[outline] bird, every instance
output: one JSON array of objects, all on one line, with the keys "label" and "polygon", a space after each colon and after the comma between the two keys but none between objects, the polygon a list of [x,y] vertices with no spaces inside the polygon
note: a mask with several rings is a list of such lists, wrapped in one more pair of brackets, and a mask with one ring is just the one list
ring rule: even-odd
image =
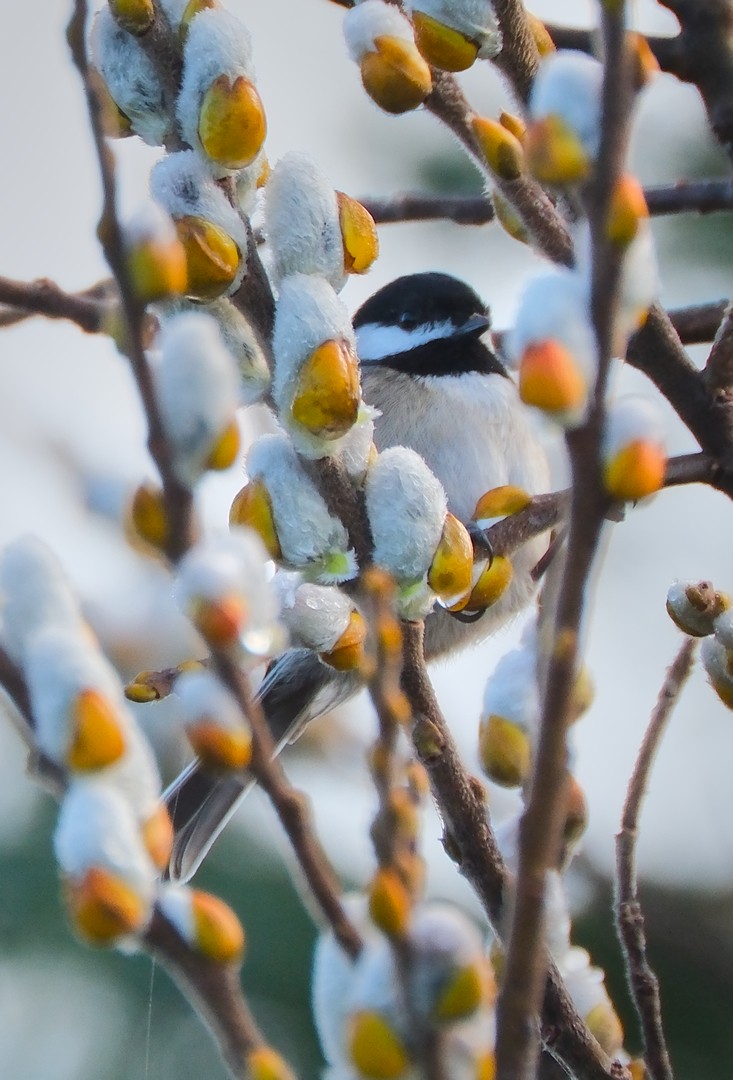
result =
[{"label": "bird", "polygon": [[[444,272],[422,272],[401,276],[382,287],[360,306],[353,318],[364,400],[377,411],[373,439],[378,452],[393,446],[406,446],[418,452],[444,487],[449,511],[466,523],[480,498],[487,490],[510,483],[534,495],[550,490],[547,458],[512,378],[492,348],[489,310],[470,285]],[[291,647],[272,662],[257,693],[263,713],[279,750],[298,736],[308,722],[351,698],[363,685],[355,672],[336,672],[310,650]],[[254,782],[247,774],[217,777],[207,773],[194,760],[163,794],[173,820],[175,839],[167,876],[173,881],[189,881]],[[537,587],[532,572],[548,544],[541,535],[525,543],[513,556],[513,581],[497,603],[472,622],[461,620],[439,606],[425,620],[425,659],[440,658],[487,637],[528,605]]]}]

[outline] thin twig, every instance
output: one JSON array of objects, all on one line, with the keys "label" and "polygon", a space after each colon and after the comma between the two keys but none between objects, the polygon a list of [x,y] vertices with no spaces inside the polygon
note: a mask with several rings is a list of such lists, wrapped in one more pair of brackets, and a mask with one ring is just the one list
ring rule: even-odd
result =
[{"label": "thin twig", "polygon": [[362,947],[361,936],[346,914],[341,901],[341,890],[336,876],[319,842],[311,822],[306,799],[290,785],[277,758],[275,744],[259,705],[250,693],[246,677],[235,662],[225,652],[217,651],[212,659],[219,676],[235,697],[243,713],[247,716],[253,732],[253,750],[250,771],[268,796],[291,843],[301,869],[320,911],[347,955],[355,959]]},{"label": "thin twig", "polygon": [[693,666],[696,641],[687,637],[668,671],[640,749],[629,784],[622,814],[621,830],[616,837],[616,920],[619,939],[624,953],[627,978],[643,1033],[645,1063],[651,1080],[674,1080],[663,1029],[658,981],[648,962],[643,917],[638,896],[636,849],[640,812],[653,762],[673,709]]},{"label": "thin twig", "polygon": [[730,303],[726,308],[714,340],[704,371],[703,376],[710,392],[717,397],[729,397],[733,392],[733,303]]},{"label": "thin twig", "polygon": [[103,206],[98,231],[106,259],[119,285],[122,309],[127,329],[126,350],[139,391],[148,424],[148,447],[160,473],[169,525],[167,551],[168,557],[175,561],[190,547],[193,537],[192,495],[189,489],[179,481],[174,469],[171,447],[165,431],[157,401],[152,374],[145,353],[145,305],[136,297],[130,278],[125,252],[124,239],[116,211],[116,184],[114,158],[106,142],[98,83],[99,78],[89,65],[86,41],[86,27],[88,8],[86,0],[75,0],[74,12],[67,31],[67,36],[74,62],[81,76],[86,97],[91,128],[98,159],[103,192]]},{"label": "thin twig", "polygon": [[494,62],[508,80],[520,102],[526,106],[539,62],[539,55],[523,3],[519,0],[494,0],[493,6],[502,34],[502,49]]},{"label": "thin twig", "polygon": [[54,319],[65,319],[73,322],[87,333],[97,333],[103,330],[106,317],[114,305],[109,301],[97,299],[84,293],[69,294],[48,278],[38,279],[31,282],[20,282],[0,276],[0,327],[10,326],[34,315],[42,315]]},{"label": "thin twig", "polygon": [[683,308],[671,309],[667,314],[671,324],[683,345],[701,344],[713,341],[717,333],[727,307],[727,301],[721,300],[704,304],[692,305]]}]

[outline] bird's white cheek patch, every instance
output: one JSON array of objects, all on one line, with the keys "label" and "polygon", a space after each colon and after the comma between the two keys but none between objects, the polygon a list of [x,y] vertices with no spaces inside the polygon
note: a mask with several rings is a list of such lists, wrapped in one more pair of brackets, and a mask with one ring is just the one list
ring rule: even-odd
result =
[{"label": "bird's white cheek patch", "polygon": [[445,321],[440,323],[424,325],[410,329],[404,329],[398,326],[374,323],[366,324],[356,330],[357,352],[361,363],[378,362],[387,357],[405,353],[425,343],[436,340],[449,338],[456,334],[456,327],[451,321]]}]

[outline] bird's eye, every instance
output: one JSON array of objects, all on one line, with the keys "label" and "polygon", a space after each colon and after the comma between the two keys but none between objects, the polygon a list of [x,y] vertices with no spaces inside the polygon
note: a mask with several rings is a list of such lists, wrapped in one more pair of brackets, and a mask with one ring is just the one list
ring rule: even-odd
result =
[{"label": "bird's eye", "polygon": [[418,320],[407,314],[403,313],[399,319],[399,324],[402,329],[409,330],[415,329],[418,325]]}]

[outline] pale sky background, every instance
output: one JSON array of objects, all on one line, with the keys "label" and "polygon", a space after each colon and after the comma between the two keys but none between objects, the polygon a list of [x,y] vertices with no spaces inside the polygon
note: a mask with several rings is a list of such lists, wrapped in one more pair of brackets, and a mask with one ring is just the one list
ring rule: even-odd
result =
[{"label": "pale sky background", "polygon": [[[159,575],[142,577],[138,562],[121,548],[113,525],[83,510],[84,484],[109,494],[132,488],[148,469],[143,422],[124,359],[102,338],[86,337],[73,326],[36,320],[0,334],[0,544],[26,531],[37,532],[57,551],[102,628],[117,627],[117,651],[133,669],[182,658],[179,626],[157,656],[141,648],[151,611],[164,603],[167,586]],[[597,585],[587,658],[597,687],[597,701],[576,732],[577,773],[592,806],[585,851],[601,868],[609,869],[625,784],[661,680],[682,638],[663,612],[666,589],[673,580],[705,577],[732,591],[730,504],[708,490],[666,492],[608,531],[606,556]],[[63,32],[72,4],[66,0],[29,0],[4,10],[0,52],[0,142],[4,149],[0,186],[0,274],[21,279],[47,275],[69,290],[80,289],[106,275],[94,232],[99,210],[99,183],[79,83],[67,52]],[[340,8],[323,0],[233,0],[228,4],[252,29],[260,90],[269,116],[268,154],[273,162],[290,149],[311,152],[336,187],[355,195],[385,195],[416,186],[419,167],[459,151],[430,116],[385,117],[368,101],[342,43]],[[730,782],[733,720],[697,671],[684,696],[658,759],[643,820],[640,867],[646,876],[687,885],[733,885],[733,787]],[[421,224],[381,228],[381,258],[368,278],[351,281],[342,295],[352,309],[375,288],[401,273],[434,268],[463,276],[492,302],[496,327],[509,326],[525,279],[540,262],[496,229]],[[662,76],[646,94],[636,122],[634,162],[645,182],[671,180],[688,155],[713,152],[695,92]],[[664,225],[658,228],[664,302],[672,306],[731,294],[731,267],[709,266],[706,239],[687,228],[683,246]],[[472,753],[483,684],[496,659],[519,635],[517,626],[500,640],[436,672],[437,691],[462,744]],[[370,813],[370,791],[337,775],[313,794],[328,845],[342,866],[364,874],[371,852],[356,853],[353,838]],[[23,756],[15,734],[0,726],[0,854],[27,826],[37,794],[23,775]],[[129,139],[119,149],[124,209],[130,212],[143,196],[154,152]],[[211,524],[225,521],[229,500],[241,484],[241,465],[206,485],[205,502]],[[502,89],[487,66],[462,79],[470,99],[481,112],[496,113]],[[590,21],[595,5],[546,2],[533,7],[540,16]],[[672,17],[649,0],[636,8],[637,26],[658,32],[674,30]],[[695,448],[670,414],[667,434],[675,453]],[[441,853],[435,857],[436,890],[447,891],[450,871]],[[647,392],[645,380],[628,371],[620,380],[622,388]],[[345,795],[354,808],[354,828],[343,829]]]}]

